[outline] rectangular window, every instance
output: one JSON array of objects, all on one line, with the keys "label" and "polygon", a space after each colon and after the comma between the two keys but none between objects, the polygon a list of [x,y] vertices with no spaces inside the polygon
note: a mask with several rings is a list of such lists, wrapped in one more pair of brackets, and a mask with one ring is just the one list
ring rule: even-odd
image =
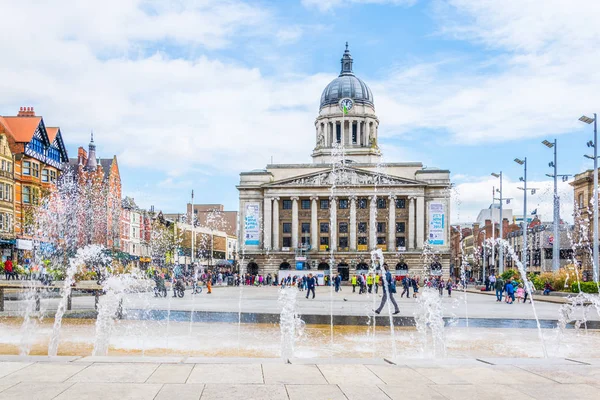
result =
[{"label": "rectangular window", "polygon": [[352,142],[353,144],[357,144],[357,124],[353,124],[352,127]]},{"label": "rectangular window", "polygon": [[399,209],[404,209],[406,205],[406,199],[400,198],[402,199],[396,199],[396,208]]},{"label": "rectangular window", "polygon": [[27,175],[30,176],[31,174],[31,162],[27,161],[23,161],[23,165],[22,172],[23,175]]},{"label": "rectangular window", "polygon": [[31,188],[28,186],[23,186],[22,191],[22,193],[23,203],[28,204],[32,203],[31,202]]},{"label": "rectangular window", "polygon": [[12,164],[11,162],[7,162],[7,172],[12,172]]},{"label": "rectangular window", "polygon": [[2,170],[4,171],[8,170],[6,168],[6,163],[8,163],[4,160],[2,160]]},{"label": "rectangular window", "polygon": [[346,222],[340,222],[339,225],[339,233],[348,233],[348,223]]},{"label": "rectangular window", "polygon": [[303,246],[309,246],[311,241],[309,236],[302,236],[301,238],[301,242]]},{"label": "rectangular window", "polygon": [[386,233],[386,223],[384,222],[377,222],[377,233]]},{"label": "rectangular window", "polygon": [[2,184],[0,184],[0,200],[4,200],[5,199],[4,190],[4,185]]},{"label": "rectangular window", "polygon": [[397,222],[396,225],[396,233],[404,233],[405,231],[405,223],[403,222]]},{"label": "rectangular window", "polygon": [[358,208],[362,209],[366,209],[367,207],[367,199],[363,198],[359,199],[358,200]]},{"label": "rectangular window", "polygon": [[306,210],[311,208],[311,202],[312,201],[304,199],[306,200],[301,200],[301,208]]},{"label": "rectangular window", "polygon": [[348,237],[340,237],[339,240],[339,244],[338,244],[340,249],[344,249],[348,248]]},{"label": "rectangular window", "polygon": [[380,209],[385,209],[387,204],[386,203],[386,199],[382,198],[378,198],[377,201],[377,208]]},{"label": "rectangular window", "polygon": [[339,202],[339,208],[342,209],[348,209],[348,199],[340,199]]},{"label": "rectangular window", "polygon": [[4,231],[4,215],[5,215],[4,213],[0,213],[0,230]]},{"label": "rectangular window", "polygon": [[379,236],[381,237],[377,237],[377,244],[380,245],[384,245],[386,244],[386,240],[385,236]]},{"label": "rectangular window", "polygon": [[291,233],[292,231],[292,224],[290,223],[283,223],[283,233]]},{"label": "rectangular window", "polygon": [[329,224],[327,223],[320,223],[320,233],[329,233]]},{"label": "rectangular window", "polygon": [[291,237],[285,237],[281,238],[283,239],[282,243],[282,247],[287,247],[287,248],[291,247]]},{"label": "rectangular window", "polygon": [[37,177],[39,177],[39,173],[40,165],[37,163],[32,163],[32,176]]},{"label": "rectangular window", "polygon": [[320,245],[328,246],[329,244],[329,237],[320,237]]},{"label": "rectangular window", "polygon": [[310,223],[302,223],[301,226],[301,232],[304,233],[310,233]]},{"label": "rectangular window", "polygon": [[43,169],[42,172],[42,182],[49,182],[49,170],[47,169]]},{"label": "rectangular window", "polygon": [[329,209],[329,200],[327,199],[324,199],[320,200],[320,209]]},{"label": "rectangular window", "polygon": [[367,245],[367,237],[363,236],[359,237],[358,238],[358,245]]},{"label": "rectangular window", "polygon": [[282,203],[282,208],[285,210],[291,210],[292,208],[292,200],[283,200]]},{"label": "rectangular window", "polygon": [[56,183],[57,176],[57,172],[53,170],[51,170],[50,173],[50,180],[52,183]]},{"label": "rectangular window", "polygon": [[401,247],[405,247],[405,237],[396,237],[396,246],[397,248]]},{"label": "rectangular window", "polygon": [[[12,201],[12,185],[6,184],[4,186],[4,196],[3,198],[7,201]],[[0,184],[1,187],[3,185],[1,184]]]},{"label": "rectangular window", "polygon": [[365,222],[359,222],[358,225],[358,232],[361,233],[366,233],[367,231],[367,223]]},{"label": "rectangular window", "polygon": [[336,141],[337,143],[341,143],[341,126],[340,124],[336,124]]}]

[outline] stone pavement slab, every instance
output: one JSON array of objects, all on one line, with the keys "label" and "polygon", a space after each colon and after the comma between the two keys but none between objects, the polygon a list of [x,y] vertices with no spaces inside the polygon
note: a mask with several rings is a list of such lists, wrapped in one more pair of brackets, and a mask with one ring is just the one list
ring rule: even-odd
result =
[{"label": "stone pavement slab", "polygon": [[72,383],[58,383],[46,382],[42,383],[30,382],[21,382],[4,391],[0,392],[0,400],[13,400],[17,399],[38,400],[49,400],[54,398],[72,386]]},{"label": "stone pavement slab", "polygon": [[364,384],[373,385],[383,384],[384,382],[381,380],[372,372],[366,366],[357,364],[344,364],[340,365],[334,364],[319,364],[318,367],[330,384],[355,384],[359,378]]},{"label": "stone pavement slab", "polygon": [[413,369],[423,376],[429,379],[435,383],[440,385],[447,384],[466,384],[470,383],[464,378],[453,372],[452,368],[445,368],[423,367],[417,367]]},{"label": "stone pavement slab", "polygon": [[532,400],[533,398],[523,393],[516,388],[504,385],[493,384],[489,382],[487,384],[481,385],[437,385],[430,387],[450,400],[528,400]]},{"label": "stone pavement slab", "polygon": [[90,363],[119,363],[123,362],[130,363],[159,363],[163,364],[170,363],[181,363],[184,358],[182,357],[174,357],[136,356],[89,356],[76,359],[77,362]]},{"label": "stone pavement slab", "polygon": [[356,385],[338,385],[348,400],[388,400],[390,399],[378,386]]},{"label": "stone pavement slab", "polygon": [[469,366],[465,367],[456,366],[452,367],[447,366],[443,368],[450,368],[453,374],[458,375],[470,384],[479,384],[484,385],[492,382],[500,384],[514,384],[521,383],[525,384],[534,383],[556,383],[555,381],[527,371],[512,365],[488,366],[483,365],[478,367]]},{"label": "stone pavement slab", "polygon": [[69,379],[70,382],[77,382],[120,383],[144,383],[152,374],[158,368],[159,364],[111,363],[100,363],[91,365],[87,368]]},{"label": "stone pavement slab", "polygon": [[26,367],[32,364],[31,362],[0,362],[0,378]]},{"label": "stone pavement slab", "polygon": [[591,385],[579,384],[535,384],[531,385],[524,385],[516,386],[515,388],[537,400],[597,400],[599,397],[599,388]]},{"label": "stone pavement slab", "polygon": [[190,364],[161,364],[152,374],[146,381],[148,383],[161,383],[165,384],[169,383],[176,383],[185,384],[194,366]]},{"label": "stone pavement slab", "polygon": [[259,358],[237,357],[188,357],[183,360],[184,363],[195,364],[285,364],[285,361],[281,358]]},{"label": "stone pavement slab", "polygon": [[427,386],[429,385],[411,385],[410,383],[406,383],[401,386],[383,385],[379,386],[382,391],[392,400],[404,400],[408,399],[413,400],[447,400],[445,396],[442,395],[434,389],[435,385]]},{"label": "stone pavement slab", "polygon": [[220,364],[216,365],[204,364],[196,364],[188,378],[187,383],[224,384],[260,384],[264,383],[263,379],[262,366],[259,364]]},{"label": "stone pavement slab", "polygon": [[205,385],[201,384],[164,384],[154,400],[199,400],[202,394]]},{"label": "stone pavement slab", "polygon": [[0,355],[0,362],[8,361],[13,362],[19,361],[22,362],[71,362],[76,360],[81,357],[75,356],[32,356],[10,355]]},{"label": "stone pavement slab", "polygon": [[36,363],[30,365],[2,378],[2,383],[11,382],[64,382],[71,377],[88,367],[88,365],[69,363]]},{"label": "stone pavement slab", "polygon": [[201,396],[201,400],[288,400],[288,396],[285,387],[282,385],[233,385],[211,384],[207,384]]},{"label": "stone pavement slab", "polygon": [[478,358],[483,362],[494,365],[579,365],[580,363],[573,361],[569,359],[561,358],[508,358]]},{"label": "stone pavement slab", "polygon": [[138,400],[153,400],[161,389],[162,385],[158,384],[115,383],[101,383],[79,382],[74,384],[58,396],[53,400],[92,400],[99,399]]},{"label": "stone pavement slab", "polygon": [[291,364],[317,364],[321,365],[326,364],[350,364],[373,365],[388,365],[390,364],[383,359],[379,358],[330,358],[293,358],[289,360]]},{"label": "stone pavement slab", "polygon": [[407,366],[412,367],[418,366],[423,367],[436,367],[448,365],[449,366],[453,366],[458,365],[462,366],[469,365],[476,366],[480,366],[484,363],[476,359],[464,358],[444,358],[434,359],[414,358],[410,359],[404,358],[400,358],[391,360],[397,365]]},{"label": "stone pavement slab", "polygon": [[337,385],[319,385],[306,384],[302,385],[286,385],[286,389],[290,400],[347,400],[344,394]]},{"label": "stone pavement slab", "polygon": [[385,366],[375,365],[371,365],[366,367],[371,371],[387,385],[400,385],[406,382],[425,385],[430,384],[434,384],[434,382],[410,368],[401,366],[393,366],[389,365]]},{"label": "stone pavement slab", "polygon": [[542,376],[559,383],[570,384],[578,383],[585,384],[597,384],[600,380],[600,365],[596,366],[575,365],[553,366],[540,366],[521,366],[520,369]]},{"label": "stone pavement slab", "polygon": [[327,384],[327,381],[319,369],[314,365],[301,365],[285,364],[281,365],[271,364],[262,365],[265,384]]}]

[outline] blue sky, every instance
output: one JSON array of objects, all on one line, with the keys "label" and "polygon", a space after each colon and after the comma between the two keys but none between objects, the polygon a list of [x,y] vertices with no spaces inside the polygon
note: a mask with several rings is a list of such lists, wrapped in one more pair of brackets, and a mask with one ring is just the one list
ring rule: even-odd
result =
[{"label": "blue sky", "polygon": [[[100,157],[118,156],[125,195],[134,196],[139,205],[174,212],[183,210],[193,188],[198,202],[223,203],[227,209],[236,209],[239,172],[264,167],[273,155],[275,162],[309,162],[321,89],[339,73],[339,59],[348,40],[356,74],[372,88],[380,124],[380,140],[387,162],[417,161],[451,170],[455,186],[452,211],[454,223],[473,220],[480,209],[489,206],[494,179],[488,173],[504,170],[506,194],[518,210],[521,206],[517,182],[523,171],[512,159],[528,156],[532,185],[541,189],[530,201],[543,217],[552,215],[548,161],[553,157],[540,140],[558,138],[560,174],[574,174],[592,166],[582,158],[592,129],[576,120],[580,115],[598,110],[599,55],[591,51],[600,37],[600,6],[589,1],[531,0],[300,0],[296,1],[112,0],[96,4],[65,0],[48,5],[26,0],[1,4],[6,23],[4,30],[20,34],[0,37],[0,94],[0,115],[13,115],[20,106],[33,106],[49,126],[60,125],[71,156],[80,144],[86,146],[93,128]],[[561,184],[562,214],[567,220],[572,209],[572,194],[567,184]]]}]

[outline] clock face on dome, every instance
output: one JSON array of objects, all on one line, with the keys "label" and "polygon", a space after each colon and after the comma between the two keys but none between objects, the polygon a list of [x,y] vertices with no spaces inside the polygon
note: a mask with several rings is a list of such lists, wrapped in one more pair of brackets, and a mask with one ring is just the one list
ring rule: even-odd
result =
[{"label": "clock face on dome", "polygon": [[353,107],[354,103],[352,99],[348,98],[344,98],[339,101],[339,105],[340,109],[344,112],[346,112],[350,111]]}]

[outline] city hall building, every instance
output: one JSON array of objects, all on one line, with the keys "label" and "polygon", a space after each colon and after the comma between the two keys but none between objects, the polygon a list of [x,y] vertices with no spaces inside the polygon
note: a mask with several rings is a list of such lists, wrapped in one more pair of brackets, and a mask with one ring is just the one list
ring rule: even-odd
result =
[{"label": "city hall building", "polygon": [[[321,96],[319,112],[315,122],[315,146],[310,164],[270,164],[264,169],[241,173],[239,187],[239,229],[241,272],[259,273],[303,274],[319,272],[321,276],[331,267],[345,279],[356,272],[368,269],[372,250],[381,249],[388,265],[399,274],[421,275],[428,273],[448,275],[450,254],[449,235],[450,179],[448,170],[426,168],[419,162],[404,162],[382,163],[378,139],[379,120],[376,114],[373,94],[368,86],[354,74],[352,57],[347,47],[341,59],[341,74],[326,86]],[[424,246],[430,247],[434,255],[422,257]]]}]

